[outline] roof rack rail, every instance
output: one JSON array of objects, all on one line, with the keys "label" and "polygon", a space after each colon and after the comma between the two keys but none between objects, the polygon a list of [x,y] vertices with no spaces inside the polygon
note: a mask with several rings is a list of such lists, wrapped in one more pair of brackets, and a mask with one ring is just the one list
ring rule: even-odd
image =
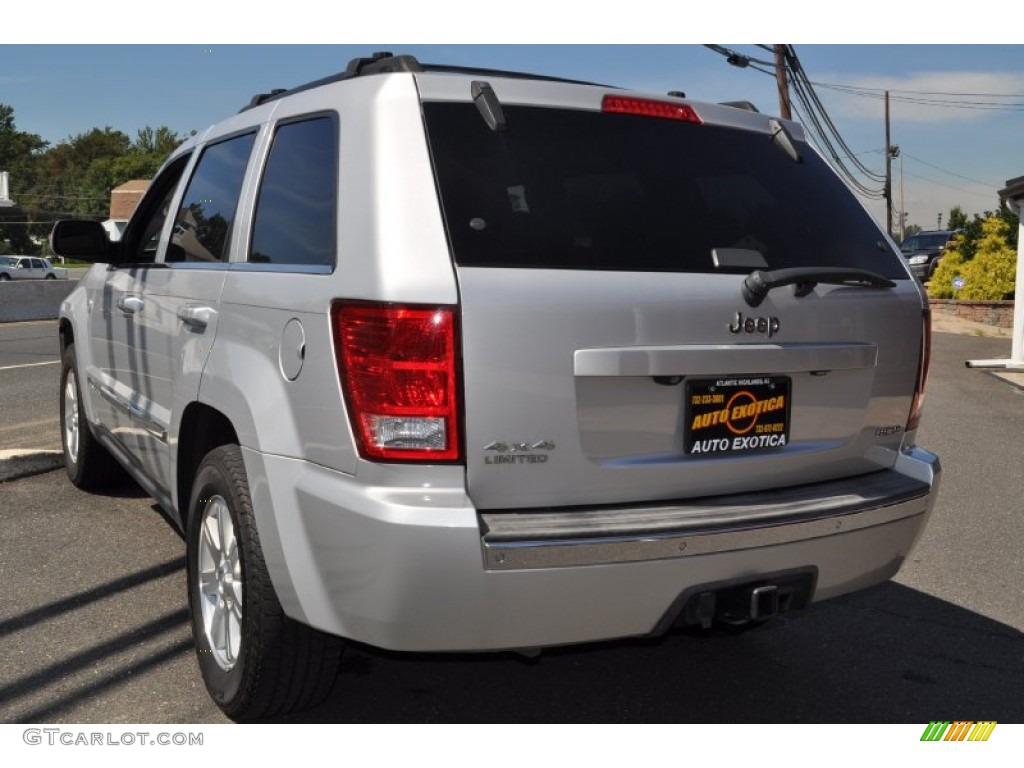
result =
[{"label": "roof rack rail", "polygon": [[426,72],[501,77],[583,85],[602,85],[592,82],[513,71],[446,65],[422,64],[412,55],[396,55],[387,51],[375,52],[372,56],[352,59],[344,71],[289,89],[276,88],[266,93],[256,94],[240,113],[285,96],[319,87],[327,84],[367,75],[400,72]]},{"label": "roof rack rail", "polygon": [[286,89],[281,88],[271,89],[270,92],[256,94],[252,98],[246,108],[249,108],[257,106],[286,91]]},{"label": "roof rack rail", "polygon": [[421,68],[423,72],[434,73],[459,74],[510,78],[583,85],[594,85],[602,87],[615,87],[592,82],[555,76],[541,75],[517,71],[448,65],[422,64]]},{"label": "roof rack rail", "polygon": [[344,71],[289,89],[274,89],[268,93],[256,95],[240,112],[244,111],[284,96],[312,89],[327,84],[365,75],[394,72],[418,72],[423,71],[415,57],[408,55],[396,55],[386,51],[379,51],[370,56],[352,59]]}]

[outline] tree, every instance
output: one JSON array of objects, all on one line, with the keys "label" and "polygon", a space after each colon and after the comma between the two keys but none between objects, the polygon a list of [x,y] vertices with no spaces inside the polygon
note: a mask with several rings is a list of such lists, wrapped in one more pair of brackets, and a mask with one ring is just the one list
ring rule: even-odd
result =
[{"label": "tree", "polygon": [[109,126],[90,130],[68,138],[52,147],[37,135],[16,130],[13,107],[0,103],[0,170],[10,171],[12,196],[18,205],[14,208],[0,210],[0,251],[33,254],[39,251],[38,241],[48,233],[54,221],[61,218],[107,218],[111,190],[129,180],[151,178],[182,139],[176,132],[164,126],[139,130],[134,141],[126,134]]},{"label": "tree", "polygon": [[953,207],[950,211],[948,219],[947,229],[952,230],[963,229],[968,223],[968,218],[966,214],[959,205]]},{"label": "tree", "polygon": [[11,196],[17,205],[12,208],[0,209],[0,248],[7,252],[20,253],[35,253],[35,245],[30,239],[28,225],[19,222],[26,221],[27,209],[24,193],[35,183],[40,171],[39,163],[41,156],[48,144],[40,136],[16,130],[14,107],[0,103],[0,170],[10,172]]},{"label": "tree", "polygon": [[1007,205],[1001,203],[996,212],[996,215],[1007,224],[1009,229],[1008,240],[1009,245],[1016,251],[1018,247],[1018,239],[1020,224],[1019,215],[1012,212]]},{"label": "tree", "polygon": [[[990,217],[995,217],[1006,223],[1007,227],[1005,231],[1008,245],[1016,251],[1018,238],[1019,217],[1000,202],[995,211],[985,211],[984,215],[975,214],[971,220],[967,220],[962,226],[957,228],[962,231],[956,236],[958,250],[966,261],[973,260],[978,250],[980,240],[983,236],[983,225]],[[950,211],[951,219],[955,212],[960,210],[959,205]]]}]

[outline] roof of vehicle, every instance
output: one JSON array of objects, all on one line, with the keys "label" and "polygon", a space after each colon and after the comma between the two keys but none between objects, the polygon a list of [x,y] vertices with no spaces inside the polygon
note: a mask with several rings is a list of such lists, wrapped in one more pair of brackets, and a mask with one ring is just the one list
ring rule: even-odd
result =
[{"label": "roof of vehicle", "polygon": [[428,72],[487,76],[555,82],[583,85],[602,85],[597,83],[558,77],[513,71],[420,63],[413,55],[398,55],[385,51],[375,52],[371,57],[356,58],[351,60],[344,71],[288,89],[277,88],[265,93],[256,94],[241,111],[245,111],[270,101],[335,82],[368,75],[403,72],[418,73]]},{"label": "roof of vehicle", "polygon": [[[514,71],[422,63],[413,56],[378,51],[371,56],[351,60],[344,71],[288,89],[280,88],[257,94],[238,113],[235,118],[265,106],[270,110],[274,102],[289,96],[318,88],[373,75],[406,73],[417,76],[421,97],[427,98],[427,93],[443,100],[449,100],[461,76],[466,79],[502,80],[505,94],[516,103],[535,103],[541,105],[559,105],[577,109],[590,104],[595,90],[635,93],[642,98],[672,100],[679,99],[696,109],[702,123],[769,133],[773,138],[781,133],[798,141],[807,140],[803,128],[799,123],[784,120],[786,131],[778,131],[780,121],[768,114],[761,114],[754,105],[745,101],[703,102],[687,98],[682,91],[674,90],[662,94],[567,78]],[[237,128],[240,124],[231,116],[184,140],[168,157],[160,170],[184,156],[203,143],[213,129],[230,122]]]}]

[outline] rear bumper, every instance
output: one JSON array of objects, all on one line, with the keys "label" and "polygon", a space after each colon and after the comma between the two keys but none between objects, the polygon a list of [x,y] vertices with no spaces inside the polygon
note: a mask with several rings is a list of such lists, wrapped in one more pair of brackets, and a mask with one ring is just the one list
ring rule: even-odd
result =
[{"label": "rear bumper", "polygon": [[672,506],[522,513],[478,513],[464,493],[459,468],[445,468],[448,487],[370,487],[350,476],[297,460],[244,451],[264,554],[280,599],[289,615],[325,631],[394,650],[492,650],[537,647],[649,634],[667,626],[680,597],[693,587],[803,569],[816,571],[815,601],[874,585],[894,575],[917,539],[935,502],[940,473],[937,457],[916,448],[900,455],[893,469],[860,478],[774,492]]}]

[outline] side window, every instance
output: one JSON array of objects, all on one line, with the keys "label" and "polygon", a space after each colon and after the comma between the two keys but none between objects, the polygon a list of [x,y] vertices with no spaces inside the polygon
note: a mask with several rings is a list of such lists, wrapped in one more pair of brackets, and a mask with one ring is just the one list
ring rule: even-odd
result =
[{"label": "side window", "polygon": [[200,158],[177,213],[166,261],[211,262],[228,261],[227,249],[244,175],[256,134],[250,133],[207,146]]},{"label": "side window", "polygon": [[138,264],[150,264],[155,261],[161,235],[171,202],[190,157],[186,155],[176,160],[159,174],[150,185],[131,220],[123,233],[121,243],[129,263]]},{"label": "side window", "polygon": [[45,269],[45,264],[39,259],[32,259],[32,265],[34,269]]},{"label": "side window", "polygon": [[335,260],[337,193],[337,125],[334,116],[323,116],[280,125],[276,130],[261,184],[255,211],[249,261],[255,263],[294,265],[333,265]]}]

